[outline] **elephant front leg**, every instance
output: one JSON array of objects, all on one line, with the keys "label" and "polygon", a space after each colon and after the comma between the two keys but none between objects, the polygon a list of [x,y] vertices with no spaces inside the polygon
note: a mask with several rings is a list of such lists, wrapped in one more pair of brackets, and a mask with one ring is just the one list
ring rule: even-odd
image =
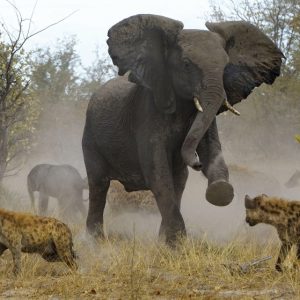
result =
[{"label": "elephant front leg", "polygon": [[144,157],[142,167],[144,175],[149,186],[154,195],[162,218],[160,230],[160,236],[164,236],[167,244],[172,245],[174,244],[178,237],[186,235],[186,231],[184,221],[180,211],[180,201],[179,201],[174,187],[173,176],[167,159],[167,155],[164,149],[156,149],[150,153],[154,153],[154,157]]},{"label": "elephant front leg", "polygon": [[151,189],[155,197],[162,219],[160,228],[159,233],[160,237],[164,237],[167,244],[172,245],[176,242],[177,239],[183,236],[186,236],[186,231],[184,221],[180,211],[180,209],[176,202],[176,198],[173,187],[170,188],[168,184],[165,182],[169,180],[164,179],[164,183],[153,180],[151,185]]},{"label": "elephant front leg", "polygon": [[220,140],[219,139],[216,118],[215,118],[199,144],[197,148],[198,154],[202,163],[202,170],[203,174],[207,177],[208,181],[208,186],[206,192],[206,199],[212,204],[219,206],[225,206],[229,204],[232,200],[234,196],[233,188],[229,181],[229,176],[228,169],[223,157]]}]

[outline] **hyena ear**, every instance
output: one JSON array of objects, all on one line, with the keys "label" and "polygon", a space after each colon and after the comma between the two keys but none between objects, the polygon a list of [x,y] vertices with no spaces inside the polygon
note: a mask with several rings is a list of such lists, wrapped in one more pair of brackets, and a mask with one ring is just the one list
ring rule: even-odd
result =
[{"label": "hyena ear", "polygon": [[262,197],[268,197],[268,195],[266,194],[262,194]]},{"label": "hyena ear", "polygon": [[257,205],[255,199],[251,199],[247,194],[245,197],[245,202],[244,202],[246,210],[247,209],[255,209]]}]

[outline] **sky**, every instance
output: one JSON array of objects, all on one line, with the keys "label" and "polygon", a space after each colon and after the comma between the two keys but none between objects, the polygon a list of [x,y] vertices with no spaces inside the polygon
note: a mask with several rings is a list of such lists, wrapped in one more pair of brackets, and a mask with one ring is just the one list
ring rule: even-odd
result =
[{"label": "sky", "polygon": [[[148,13],[161,15],[182,21],[184,24],[185,28],[205,28],[205,14],[208,15],[209,5],[209,0],[128,0],[124,1],[120,0],[46,0],[9,0],[18,8],[21,13],[23,18],[29,19],[35,6],[35,10],[32,19],[31,32],[34,32],[60,20],[74,12],[75,13],[62,22],[33,37],[26,45],[27,49],[31,49],[48,46],[53,47],[56,43],[57,39],[63,39],[67,36],[72,35],[76,35],[78,42],[77,51],[81,58],[83,63],[90,64],[94,58],[96,46],[98,46],[101,52],[106,53],[107,49],[106,42],[108,29],[116,23],[129,16],[141,13]],[[13,9],[7,0],[0,0],[0,21],[8,26],[12,30],[16,28],[17,22]]]}]

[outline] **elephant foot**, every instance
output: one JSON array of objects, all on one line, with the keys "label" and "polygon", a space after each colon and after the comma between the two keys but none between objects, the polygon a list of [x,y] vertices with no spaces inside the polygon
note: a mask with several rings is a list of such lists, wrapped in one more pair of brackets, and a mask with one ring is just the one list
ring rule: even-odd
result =
[{"label": "elephant foot", "polygon": [[175,232],[170,233],[166,233],[165,238],[166,243],[170,248],[175,249],[186,236],[186,231],[184,230],[174,233]]},{"label": "elephant foot", "polygon": [[233,188],[231,184],[227,182],[222,180],[219,180],[214,182],[209,185],[206,191],[206,198],[208,202],[216,206],[225,206],[229,205],[232,201],[234,196],[234,192]]},{"label": "elephant foot", "polygon": [[174,224],[171,226],[170,227],[166,226],[162,223],[159,230],[159,241],[165,241],[168,246],[172,248],[175,248],[178,243],[178,241],[181,241],[185,236],[186,238],[186,231],[184,223],[180,224]]},{"label": "elephant foot", "polygon": [[105,238],[104,234],[103,225],[102,225],[98,223],[99,224],[95,224],[91,225],[87,224],[87,230],[88,234],[92,236],[93,238],[98,239],[103,239]]}]

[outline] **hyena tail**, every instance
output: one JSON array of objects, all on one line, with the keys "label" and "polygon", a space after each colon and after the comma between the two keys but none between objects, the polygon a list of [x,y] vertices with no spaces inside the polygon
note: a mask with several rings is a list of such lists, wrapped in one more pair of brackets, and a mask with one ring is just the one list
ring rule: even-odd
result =
[{"label": "hyena tail", "polygon": [[29,176],[27,178],[27,188],[31,203],[31,209],[35,214],[36,212],[35,204],[34,191],[33,186],[31,180]]}]

